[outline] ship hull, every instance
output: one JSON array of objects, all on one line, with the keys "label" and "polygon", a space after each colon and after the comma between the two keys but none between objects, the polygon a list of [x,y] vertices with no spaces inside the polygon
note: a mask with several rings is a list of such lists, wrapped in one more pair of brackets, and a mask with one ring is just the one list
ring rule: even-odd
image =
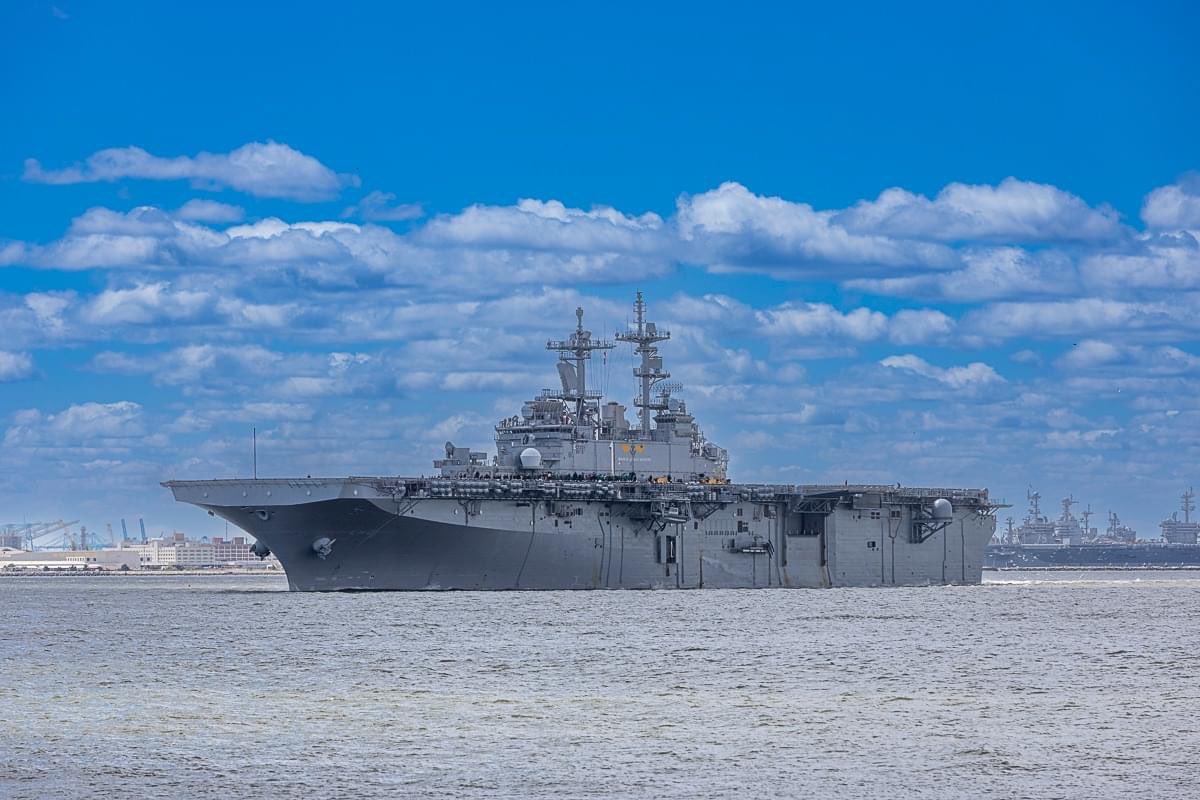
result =
[{"label": "ship hull", "polygon": [[362,482],[312,479],[297,481],[201,481],[168,483],[179,500],[200,506],[246,530],[278,557],[294,591],[390,590],[527,590],[744,588],[972,584],[981,581],[984,548],[994,529],[994,517],[965,508],[923,542],[909,541],[906,518],[833,500],[817,525],[812,515],[789,514],[783,501],[736,500],[695,507],[689,514],[666,519],[647,516],[644,505],[613,500],[575,499],[571,501],[515,498],[395,497]]}]

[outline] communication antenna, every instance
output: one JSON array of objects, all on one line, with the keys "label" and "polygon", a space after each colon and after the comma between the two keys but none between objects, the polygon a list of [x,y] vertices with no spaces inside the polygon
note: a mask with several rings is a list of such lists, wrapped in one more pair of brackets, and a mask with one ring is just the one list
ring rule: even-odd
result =
[{"label": "communication antenna", "polygon": [[[602,396],[607,396],[609,380],[609,366],[607,349],[603,349],[601,353],[602,366],[601,373],[601,386],[600,390]],[[606,340],[606,324],[602,324],[601,341]]]},{"label": "communication antenna", "polygon": [[257,477],[257,459],[256,436],[256,427],[252,427],[252,476],[255,480]]}]

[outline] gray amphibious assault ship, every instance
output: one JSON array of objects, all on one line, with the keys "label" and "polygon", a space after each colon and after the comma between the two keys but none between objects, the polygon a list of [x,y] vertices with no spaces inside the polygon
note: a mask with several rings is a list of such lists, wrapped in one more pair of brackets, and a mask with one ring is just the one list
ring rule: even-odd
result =
[{"label": "gray amphibious assault ship", "polygon": [[435,477],[380,477],[233,479],[165,482],[177,500],[200,506],[254,535],[260,558],[273,551],[283,565],[292,590],[449,590],[808,587],[980,583],[984,550],[995,529],[995,509],[985,489],[903,488],[898,485],[745,485],[727,480],[728,453],[704,437],[664,368],[657,345],[671,336],[646,318],[644,301],[638,292],[634,326],[614,338],[632,344],[637,357],[637,425],[626,420],[626,408],[591,389],[587,380],[590,355],[616,346],[585,331],[579,308],[576,328],[567,339],[546,343],[558,355],[559,389],[545,390],[495,427],[496,456],[447,443]]}]

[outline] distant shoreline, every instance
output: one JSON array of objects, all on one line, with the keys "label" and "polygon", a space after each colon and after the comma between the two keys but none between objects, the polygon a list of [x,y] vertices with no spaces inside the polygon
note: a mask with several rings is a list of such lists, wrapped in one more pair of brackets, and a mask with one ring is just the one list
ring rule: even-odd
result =
[{"label": "distant shoreline", "polygon": [[58,569],[50,570],[0,570],[0,578],[50,578],[111,577],[178,577],[255,576],[272,576],[285,577],[284,570],[224,568],[215,569],[167,570],[131,570],[127,571],[111,570]]}]

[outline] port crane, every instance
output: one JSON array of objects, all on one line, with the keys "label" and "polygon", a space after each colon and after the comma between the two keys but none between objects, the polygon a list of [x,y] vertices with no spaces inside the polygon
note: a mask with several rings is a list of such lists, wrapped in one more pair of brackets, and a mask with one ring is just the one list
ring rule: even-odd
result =
[{"label": "port crane", "polygon": [[15,540],[19,539],[27,550],[45,549],[52,546],[40,541],[56,534],[61,534],[64,542],[69,540],[69,533],[65,532],[72,526],[79,523],[79,520],[65,521],[61,519],[53,522],[38,522],[18,524],[8,524],[0,527],[0,533],[6,539]]}]

